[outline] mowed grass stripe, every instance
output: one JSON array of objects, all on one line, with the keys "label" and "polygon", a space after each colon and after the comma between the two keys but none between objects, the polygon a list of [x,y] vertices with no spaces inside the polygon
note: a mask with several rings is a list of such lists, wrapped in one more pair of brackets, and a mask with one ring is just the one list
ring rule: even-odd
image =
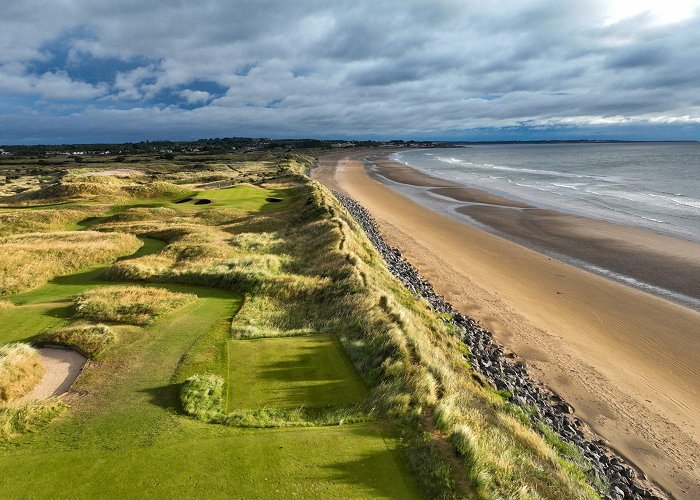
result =
[{"label": "mowed grass stripe", "polygon": [[159,438],[153,446],[125,449],[101,449],[13,455],[11,460],[0,460],[0,498],[232,498],[236,499],[297,498],[339,499],[382,498],[417,499],[421,496],[405,465],[396,439],[386,439],[386,431],[375,424],[301,429],[265,430],[246,430],[218,428],[216,435],[206,435],[205,424],[199,424],[176,437],[169,436],[167,442]]},{"label": "mowed grass stripe", "polygon": [[313,336],[240,340],[231,340],[229,347],[229,368],[228,409],[287,408],[302,406],[318,407],[332,405],[342,406],[359,402],[368,394],[365,386],[343,351],[338,339],[331,335],[311,335]]}]

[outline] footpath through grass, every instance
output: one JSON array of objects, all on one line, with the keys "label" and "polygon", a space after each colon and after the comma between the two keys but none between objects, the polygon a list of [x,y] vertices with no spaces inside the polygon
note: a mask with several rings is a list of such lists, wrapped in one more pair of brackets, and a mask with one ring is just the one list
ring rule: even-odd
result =
[{"label": "footpath through grass", "polygon": [[[196,300],[142,328],[118,324],[119,341],[84,371],[74,386],[70,410],[42,430],[0,443],[0,498],[290,498],[419,498],[417,487],[405,465],[392,429],[379,422],[339,426],[278,429],[248,429],[208,424],[183,415],[179,401],[180,384],[188,376],[203,369],[226,375],[230,408],[311,407],[354,404],[364,399],[368,392],[333,335],[252,340],[230,340],[231,321],[243,303],[242,295],[225,290],[173,283],[139,283],[197,296]],[[60,276],[35,289],[9,298],[16,306],[0,310],[0,344],[20,340],[31,340],[49,329],[69,325],[75,310],[70,298],[91,288],[117,284],[100,280],[106,266]],[[266,197],[283,197],[285,191],[245,186],[232,189],[199,193],[213,202],[196,210],[217,206],[249,211],[283,209],[290,201],[268,202]],[[164,250],[166,242],[141,236],[145,244],[125,261],[152,256]],[[98,226],[103,220],[95,219],[76,227]],[[125,205],[113,214],[130,208]]]}]

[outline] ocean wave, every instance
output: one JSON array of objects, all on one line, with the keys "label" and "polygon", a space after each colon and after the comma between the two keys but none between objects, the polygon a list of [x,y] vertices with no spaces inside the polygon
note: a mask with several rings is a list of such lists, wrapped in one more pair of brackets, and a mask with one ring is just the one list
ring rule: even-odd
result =
[{"label": "ocean wave", "polygon": [[454,157],[449,157],[435,156],[438,161],[452,165],[460,165],[472,167],[485,170],[493,170],[523,174],[529,174],[541,176],[562,177],[576,179],[592,179],[600,181],[606,181],[606,177],[578,174],[553,170],[539,169],[534,169],[522,167],[515,167],[485,163],[475,163],[467,160]]}]

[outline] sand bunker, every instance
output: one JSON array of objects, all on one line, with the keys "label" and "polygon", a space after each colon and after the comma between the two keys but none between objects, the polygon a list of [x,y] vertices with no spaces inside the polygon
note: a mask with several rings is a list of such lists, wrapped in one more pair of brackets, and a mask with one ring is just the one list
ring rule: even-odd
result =
[{"label": "sand bunker", "polygon": [[211,204],[212,202],[211,200],[207,199],[199,199],[193,203],[196,205],[200,205]]},{"label": "sand bunker", "polygon": [[87,360],[85,356],[75,351],[66,349],[49,347],[37,348],[41,361],[45,369],[45,373],[42,379],[36,387],[21,399],[23,400],[38,399],[52,396],[56,396],[67,392],[75,380],[81,372]]},{"label": "sand bunker", "polygon": [[265,199],[268,202],[272,202],[277,203],[275,202],[280,202],[283,200],[280,198],[273,197],[269,197]]}]

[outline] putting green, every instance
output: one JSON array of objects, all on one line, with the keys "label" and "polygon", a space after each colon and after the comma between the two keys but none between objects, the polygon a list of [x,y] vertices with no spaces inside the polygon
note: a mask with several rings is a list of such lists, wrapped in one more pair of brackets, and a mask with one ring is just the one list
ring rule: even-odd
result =
[{"label": "putting green", "polygon": [[[263,212],[285,208],[295,197],[293,189],[275,189],[265,188],[249,184],[242,184],[230,188],[200,192],[194,196],[192,201],[176,205],[181,208],[229,207],[241,209],[250,212]],[[193,205],[199,200],[210,200],[211,204],[201,205]],[[281,201],[275,202],[268,201],[268,198],[278,199]]]},{"label": "putting green", "polygon": [[338,338],[328,335],[315,335],[311,336],[246,340],[232,340],[229,345],[228,409],[279,408],[310,406],[347,405],[359,402],[367,395],[366,388],[343,351]]}]

